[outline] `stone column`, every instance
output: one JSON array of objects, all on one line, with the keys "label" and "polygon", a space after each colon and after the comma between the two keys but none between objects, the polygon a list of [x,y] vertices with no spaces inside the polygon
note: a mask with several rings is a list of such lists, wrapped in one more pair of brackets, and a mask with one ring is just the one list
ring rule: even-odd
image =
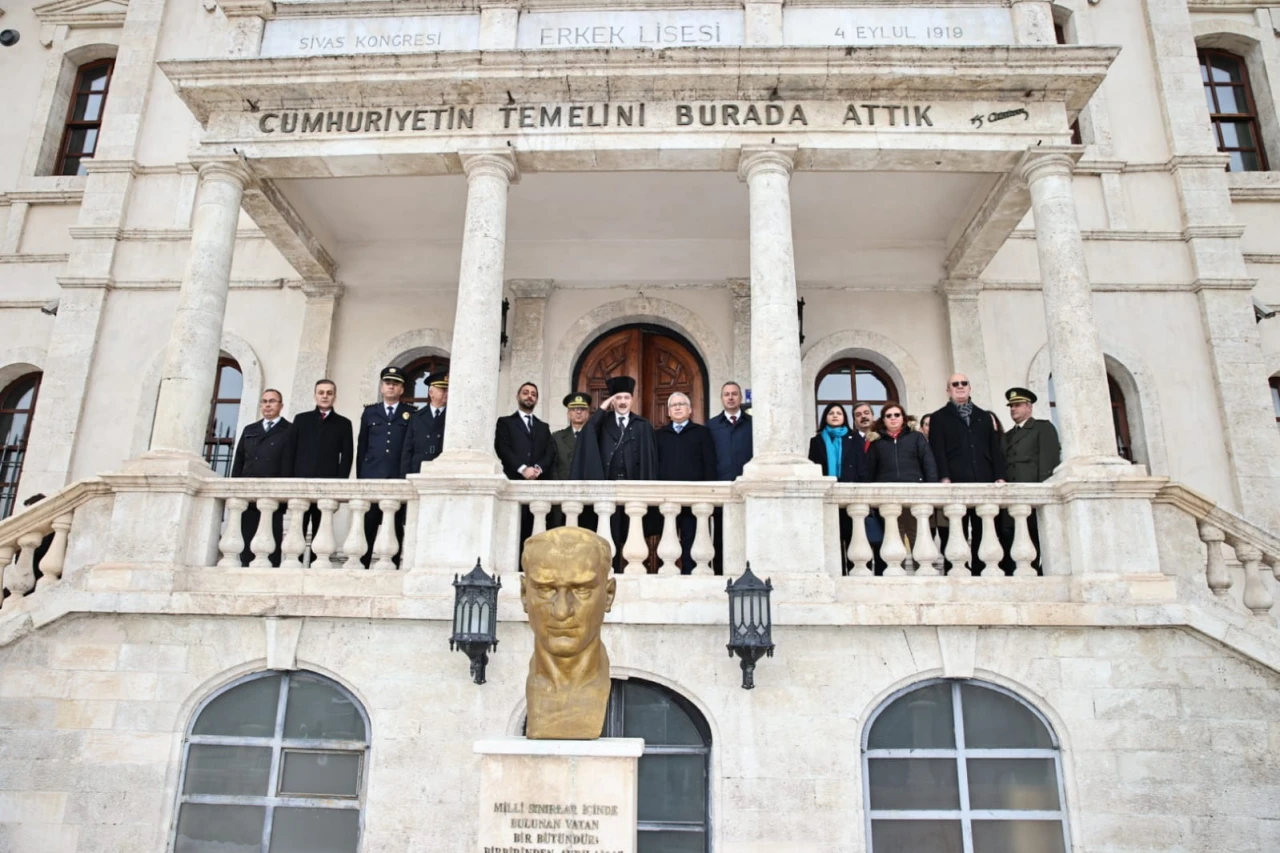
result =
[{"label": "stone column", "polygon": [[151,442],[152,452],[201,458],[221,341],[240,204],[251,175],[237,162],[208,162],[199,169],[200,182],[194,214],[190,252],[180,291],[178,308],[172,326],[163,370]]},{"label": "stone column", "polygon": [[1028,184],[1032,199],[1049,350],[1056,396],[1064,470],[1104,465],[1128,466],[1116,453],[1114,430],[1110,417],[1099,416],[1111,411],[1108,385],[1072,187],[1073,159],[1064,152],[1049,152],[1033,155],[1020,167],[1021,175]]},{"label": "stone column", "polygon": [[275,4],[272,0],[217,0],[227,19],[226,29],[223,35],[225,41],[223,54],[228,57],[237,58],[257,57],[260,53],[266,21],[274,16]]},{"label": "stone column", "polygon": [[513,408],[516,391],[524,382],[535,382],[541,391],[535,414],[544,420],[549,420],[546,411],[560,412],[558,400],[549,400],[542,394],[546,393],[544,324],[546,307],[554,282],[550,279],[517,279],[506,282],[513,296],[510,312],[510,337],[511,355],[507,405]]},{"label": "stone column", "polygon": [[789,181],[794,164],[795,146],[743,146],[738,176],[748,184],[750,212],[751,323],[764,331],[751,337],[752,407],[755,457],[747,467],[746,476],[821,476],[817,468],[804,455],[802,442],[808,437],[804,414],[808,409],[802,377]]},{"label": "stone column", "polygon": [[[750,281],[745,279],[729,279],[729,284],[732,302],[733,330],[733,359],[730,379],[739,383],[744,390],[751,388],[751,374],[750,363],[752,334],[751,295]],[[716,399],[720,389],[713,389],[712,409],[716,410]]]},{"label": "stone column", "polygon": [[1016,44],[1031,44],[1052,45],[1056,43],[1056,37],[1051,3],[1046,0],[1012,0],[1011,12],[1014,28]]},{"label": "stone column", "polygon": [[462,161],[469,182],[450,363],[450,400],[441,467],[455,472],[464,469],[480,474],[499,473],[501,469],[493,449],[493,431],[497,413],[496,392],[500,358],[501,308],[503,293],[508,187],[518,175],[514,158],[508,150],[463,154]]},{"label": "stone column", "polygon": [[[985,341],[979,306],[981,283],[978,279],[953,279],[943,283],[942,289],[949,321],[952,362],[951,371],[965,374],[970,379],[972,398],[982,407],[999,410],[1002,401],[992,395],[985,350]],[[928,396],[940,395],[944,389],[938,382],[938,388],[927,388]]]},{"label": "stone column", "polygon": [[313,392],[315,383],[328,375],[334,313],[343,291],[342,285],[306,282],[301,287],[306,300],[297,349],[293,381],[290,395],[285,402],[287,412],[305,411],[311,407],[314,399]]}]

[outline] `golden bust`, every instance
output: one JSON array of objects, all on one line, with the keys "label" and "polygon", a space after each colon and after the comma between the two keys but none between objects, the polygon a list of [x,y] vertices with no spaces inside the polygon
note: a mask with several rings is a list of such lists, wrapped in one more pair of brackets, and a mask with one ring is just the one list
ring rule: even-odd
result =
[{"label": "golden bust", "polygon": [[609,660],[600,636],[604,615],[612,607],[617,583],[610,575],[611,563],[609,543],[594,533],[581,528],[561,527],[526,539],[522,561],[521,600],[535,638],[526,686],[528,738],[588,740],[600,738],[611,686]]}]

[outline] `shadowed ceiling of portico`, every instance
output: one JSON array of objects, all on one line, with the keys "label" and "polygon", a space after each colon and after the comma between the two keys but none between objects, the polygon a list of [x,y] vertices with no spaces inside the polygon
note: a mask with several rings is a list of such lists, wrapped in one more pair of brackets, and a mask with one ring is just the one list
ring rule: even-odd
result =
[{"label": "shadowed ceiling of portico", "polygon": [[[530,173],[510,189],[506,275],[510,278],[552,278],[563,283],[699,282],[749,276],[747,188],[733,174],[720,172]],[[798,277],[801,282],[932,287],[941,276],[948,238],[993,184],[995,176],[961,173],[797,172],[791,186]],[[463,176],[444,177],[375,177],[279,180],[280,189],[339,264],[340,279],[349,287],[454,287],[467,191]]]}]

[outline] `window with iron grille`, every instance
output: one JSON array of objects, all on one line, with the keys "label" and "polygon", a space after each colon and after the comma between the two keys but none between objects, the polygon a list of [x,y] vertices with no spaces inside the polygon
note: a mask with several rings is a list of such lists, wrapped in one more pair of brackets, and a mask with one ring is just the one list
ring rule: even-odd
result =
[{"label": "window with iron grille", "polygon": [[229,476],[233,459],[243,387],[243,376],[238,363],[233,359],[224,357],[219,359],[204,448],[204,457],[215,472],[223,476]]},{"label": "window with iron grille", "polygon": [[1242,57],[1224,50],[1207,48],[1197,50],[1204,91],[1218,150],[1229,155],[1228,171],[1260,171],[1269,169],[1259,130],[1257,111],[1245,61]]},{"label": "window with iron grille", "polygon": [[0,519],[8,517],[15,510],[17,492],[27,449],[37,396],[42,373],[31,373],[23,376],[8,385],[0,394]]},{"label": "window with iron grille", "polygon": [[70,101],[58,158],[57,175],[85,175],[85,162],[95,156],[99,140],[102,121],[114,66],[114,59],[108,58],[87,63],[78,69]]}]

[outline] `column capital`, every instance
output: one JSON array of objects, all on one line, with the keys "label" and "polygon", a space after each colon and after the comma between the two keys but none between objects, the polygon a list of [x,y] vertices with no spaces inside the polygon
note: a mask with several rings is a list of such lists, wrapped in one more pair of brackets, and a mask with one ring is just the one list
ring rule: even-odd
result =
[{"label": "column capital", "polygon": [[739,180],[748,181],[753,175],[768,173],[778,173],[789,177],[794,169],[795,157],[798,147],[794,145],[748,145],[742,147],[738,170]]},{"label": "column capital", "polygon": [[201,184],[216,181],[221,181],[234,184],[238,189],[243,190],[253,182],[253,176],[243,163],[237,160],[217,160],[202,163],[198,167],[198,174]]},{"label": "column capital", "polygon": [[726,279],[732,298],[737,299],[749,299],[751,294],[750,278],[730,278]]},{"label": "column capital", "polygon": [[463,169],[469,181],[482,176],[499,178],[507,183],[517,183],[519,179],[519,170],[512,150],[504,148],[459,152]]},{"label": "column capital", "polygon": [[1067,151],[1059,150],[1029,151],[1017,168],[1017,174],[1028,186],[1043,178],[1053,176],[1070,176],[1073,172],[1077,158]]},{"label": "column capital", "polygon": [[939,289],[948,301],[960,300],[977,299],[983,289],[983,282],[977,278],[953,278],[941,280]]},{"label": "column capital", "polygon": [[274,0],[218,0],[217,5],[221,7],[226,18],[247,17],[256,17],[264,19],[269,19],[275,16],[276,7]]},{"label": "column capital", "polygon": [[555,279],[508,279],[505,284],[516,298],[548,298],[554,288]]},{"label": "column capital", "polygon": [[345,289],[343,285],[338,283],[308,282],[303,282],[300,288],[308,301],[325,299],[336,300],[342,297]]}]

